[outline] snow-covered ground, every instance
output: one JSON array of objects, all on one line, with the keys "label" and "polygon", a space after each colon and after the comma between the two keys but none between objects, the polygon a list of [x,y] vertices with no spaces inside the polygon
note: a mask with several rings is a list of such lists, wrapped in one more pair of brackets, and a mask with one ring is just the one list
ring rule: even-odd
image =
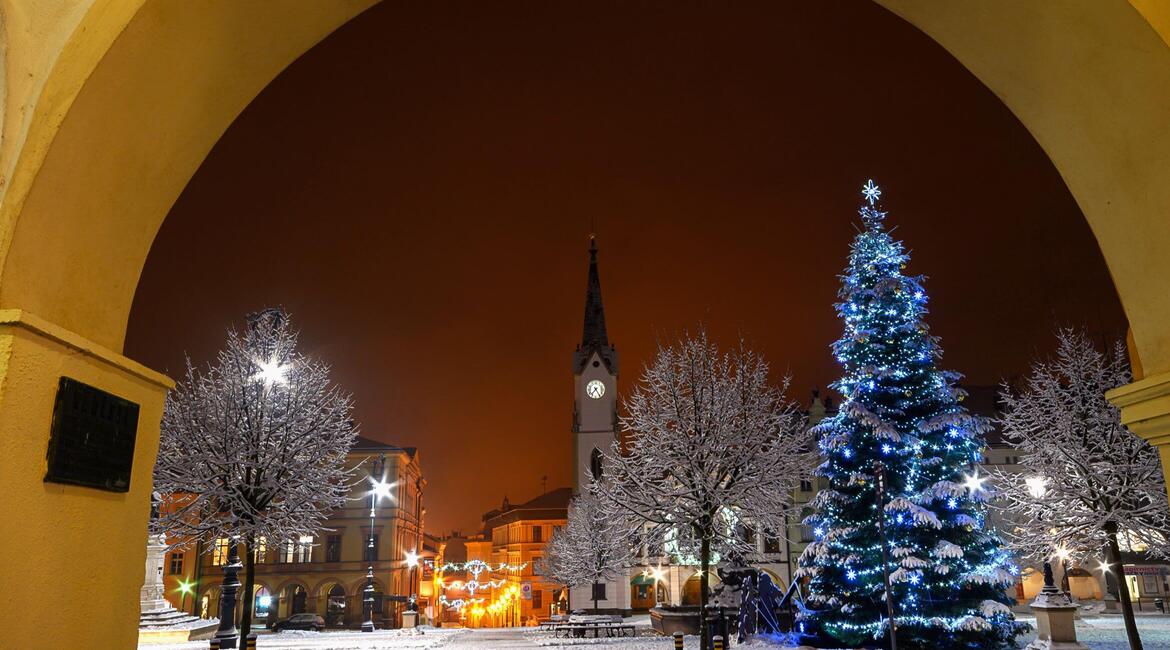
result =
[{"label": "snow-covered ground", "polygon": [[[423,634],[412,634],[403,630],[380,630],[369,634],[358,631],[329,631],[320,633],[308,631],[289,631],[278,634],[266,633],[258,635],[257,648],[278,648],[284,650],[301,649],[310,650],[377,650],[386,649],[419,650],[442,647],[455,638],[470,631],[458,629],[434,629],[426,628]],[[141,644],[138,650],[208,650],[209,641],[200,641],[177,644]]]},{"label": "snow-covered ground", "polygon": [[[1078,640],[1086,645],[1092,650],[1128,650],[1123,620],[1119,615],[1103,615],[1084,618],[1076,621],[1076,625]],[[1160,615],[1139,615],[1136,620],[1138,628],[1144,647],[1149,650],[1170,648],[1170,616]],[[1023,646],[1035,638],[1035,631],[1026,637],[1021,637]],[[1035,619],[1024,616],[1018,616],[1019,620],[1035,625]]]},{"label": "snow-covered ground", "polygon": [[[643,616],[629,621],[636,626],[636,636],[623,638],[581,639],[556,639],[552,633],[527,628],[468,630],[447,628],[439,629],[426,628],[422,635],[390,630],[366,634],[356,631],[314,633],[310,632],[288,632],[281,634],[265,634],[259,637],[258,648],[318,650],[419,650],[444,647],[478,650],[506,650],[524,648],[567,648],[580,646],[584,650],[672,650],[671,639],[654,635]],[[1077,622],[1078,638],[1092,650],[1128,650],[1123,623],[1119,615],[1091,616]],[[1170,616],[1138,616],[1138,626],[1146,649],[1170,649]],[[184,644],[141,645],[139,650],[206,650],[208,643],[204,641]],[[778,650],[783,647],[763,639],[733,647],[757,650]],[[688,650],[698,650],[697,637],[686,637],[684,647]],[[1036,637],[1034,633],[1021,638],[1021,648]],[[1020,617],[1025,622],[1034,623],[1034,619]]]}]

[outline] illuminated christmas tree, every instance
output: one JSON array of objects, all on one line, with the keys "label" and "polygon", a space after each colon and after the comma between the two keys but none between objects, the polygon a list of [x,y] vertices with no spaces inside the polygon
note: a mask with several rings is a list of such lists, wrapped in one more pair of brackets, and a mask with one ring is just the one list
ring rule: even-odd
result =
[{"label": "illuminated christmas tree", "polygon": [[965,393],[955,384],[960,375],[935,368],[942,351],[924,321],[927,299],[920,277],[902,274],[909,257],[882,225],[886,214],[878,208],[880,189],[868,181],[860,213],[864,228],[855,238],[836,307],[846,330],[832,348],[845,373],[833,386],[844,397],[838,413],[815,427],[822,461],[816,472],[830,483],[814,500],[815,513],[806,520],[816,537],[801,556],[798,575],[809,578],[809,611],[803,617],[804,628],[829,638],[835,647],[891,643],[890,611],[899,648],[1015,648],[1014,637],[1026,628],[1013,619],[1004,589],[1015,582],[1017,571],[996,535],[985,529],[986,491],[976,469],[984,448],[985,419],[969,414],[961,404]]}]

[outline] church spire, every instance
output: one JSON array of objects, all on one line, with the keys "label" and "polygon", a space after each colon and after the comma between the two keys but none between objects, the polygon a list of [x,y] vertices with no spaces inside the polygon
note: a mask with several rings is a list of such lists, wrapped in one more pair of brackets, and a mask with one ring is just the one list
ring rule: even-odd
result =
[{"label": "church spire", "polygon": [[597,248],[595,236],[590,235],[590,260],[585,308],[583,333],[581,346],[584,350],[590,348],[597,349],[608,347],[608,341],[597,261]]},{"label": "church spire", "polygon": [[597,259],[598,250],[595,236],[590,234],[590,259],[583,325],[582,339],[574,356],[574,363],[577,373],[583,368],[589,356],[595,352],[599,354],[610,371],[616,375],[617,369],[617,352],[609,342],[602,299]]}]

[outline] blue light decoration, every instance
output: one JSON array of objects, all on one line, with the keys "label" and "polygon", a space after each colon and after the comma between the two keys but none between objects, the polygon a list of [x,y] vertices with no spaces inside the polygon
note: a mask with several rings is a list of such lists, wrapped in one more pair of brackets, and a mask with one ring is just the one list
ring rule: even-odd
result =
[{"label": "blue light decoration", "polygon": [[[995,533],[984,529],[987,491],[970,487],[975,465],[982,457],[987,422],[963,408],[964,391],[956,385],[961,376],[935,367],[943,352],[925,321],[928,300],[922,277],[903,274],[910,257],[884,226],[885,213],[878,204],[883,192],[871,179],[863,186],[860,212],[863,228],[854,239],[836,307],[845,331],[831,348],[844,372],[833,386],[843,397],[838,413],[816,426],[821,464],[815,472],[830,484],[815,500],[816,511],[804,521],[817,533],[801,556],[797,576],[809,578],[807,605],[800,618],[817,646],[834,648],[888,645],[891,621],[887,617],[883,576],[889,573],[899,649],[969,648],[1004,650],[1015,647],[1014,638],[1028,628],[997,604],[1012,604],[1006,592],[1018,572]],[[882,503],[878,507],[874,479],[875,460],[883,465],[886,484]],[[877,517],[884,517],[889,565],[883,566]]]}]

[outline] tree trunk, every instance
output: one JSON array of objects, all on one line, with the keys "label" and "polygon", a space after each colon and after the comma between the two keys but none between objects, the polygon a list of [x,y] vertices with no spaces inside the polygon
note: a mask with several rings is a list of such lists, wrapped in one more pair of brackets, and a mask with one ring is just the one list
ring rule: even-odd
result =
[{"label": "tree trunk", "polygon": [[1118,530],[1116,522],[1106,522],[1104,528],[1107,535],[1107,559],[1109,571],[1113,573],[1118,582],[1118,595],[1121,605],[1128,642],[1131,650],[1144,650],[1136,625],[1128,585],[1123,572],[1117,535]]},{"label": "tree trunk", "polygon": [[241,616],[240,637],[242,641],[241,648],[245,643],[251,629],[254,603],[255,599],[253,594],[255,573],[255,556],[253,548],[254,544],[251,536],[247,536],[244,543],[246,556],[245,561],[245,577],[243,591]]},{"label": "tree trunk", "polygon": [[700,577],[700,599],[699,620],[700,650],[710,650],[710,641],[707,628],[707,605],[709,597],[709,571],[710,537],[704,532],[701,542],[700,552],[701,556],[700,561],[701,572]]}]

